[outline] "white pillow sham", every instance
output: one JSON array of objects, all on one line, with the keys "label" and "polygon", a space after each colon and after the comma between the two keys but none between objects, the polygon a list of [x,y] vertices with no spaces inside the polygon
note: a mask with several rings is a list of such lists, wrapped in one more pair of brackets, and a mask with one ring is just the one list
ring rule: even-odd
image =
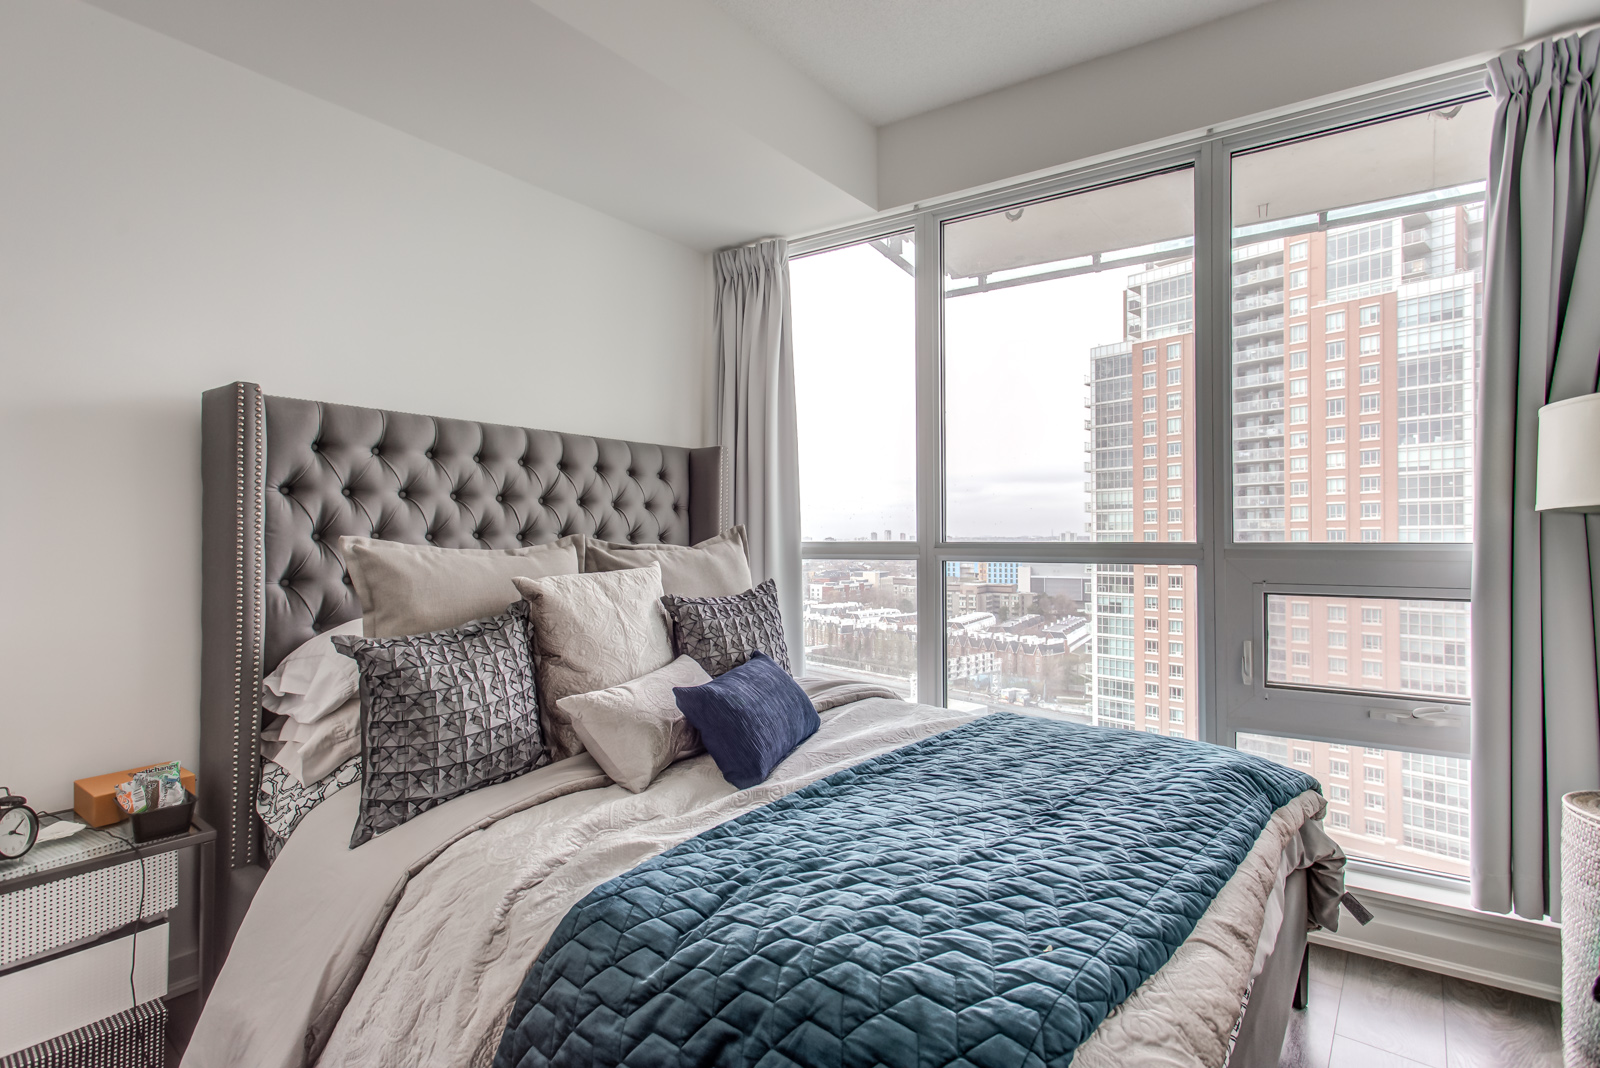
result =
[{"label": "white pillow sham", "polygon": [[650,673],[614,687],[560,698],[558,705],[589,752],[609,778],[631,792],[640,793],[670,764],[705,751],[697,731],[686,721],[677,706],[673,688],[699,686],[712,680],[693,658],[685,655]]},{"label": "white pillow sham", "polygon": [[363,620],[355,619],[318,634],[295,649],[262,682],[261,704],[265,709],[304,724],[314,723],[343,706],[357,693],[359,673],[353,661],[333,649],[332,638],[338,635],[361,635]]},{"label": "white pillow sham", "polygon": [[283,768],[299,783],[309,786],[361,752],[360,699],[354,696],[334,712],[310,724],[283,717],[262,733],[267,759]]}]

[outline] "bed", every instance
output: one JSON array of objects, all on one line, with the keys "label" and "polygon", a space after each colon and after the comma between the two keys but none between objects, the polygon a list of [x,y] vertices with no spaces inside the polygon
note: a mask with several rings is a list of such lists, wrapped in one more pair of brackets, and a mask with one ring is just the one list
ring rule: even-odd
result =
[{"label": "bed", "polygon": [[[624,791],[584,752],[454,799],[354,849],[347,847],[359,790],[337,789],[300,821],[286,843],[270,839],[254,808],[261,782],[262,678],[303,640],[362,615],[336,547],[342,535],[448,548],[508,548],[578,535],[619,542],[691,545],[728,527],[727,475],[720,450],[656,446],[266,396],[256,384],[234,383],[203,395],[204,559],[201,808],[222,836],[212,993],[184,1064],[226,1064],[751,1063],[752,1035],[821,990],[823,1008],[762,1047],[780,1063],[840,1063],[907,1055],[919,1062],[1276,1065],[1291,1004],[1304,1005],[1307,927],[1335,924],[1343,857],[1321,831],[1321,795],[1230,752],[1169,740],[908,704],[870,687],[804,679],[822,726],[756,787],[735,791],[708,755],[676,762],[642,793]],[[950,957],[949,937],[972,937],[972,922],[946,923],[917,968],[943,960],[941,981],[878,1009],[870,1026],[841,1021],[836,983],[772,964],[786,918],[822,892],[930,897],[926,887],[965,880],[987,908],[1001,898],[974,858],[999,840],[1022,844],[1006,870],[1024,890],[1051,880],[1067,888],[1042,927],[1031,905],[969,946],[1016,1008],[1045,992],[1038,1039],[1020,1041],[1015,1019],[991,1039],[973,1034],[1007,1012],[958,1004],[972,969]],[[1100,812],[1122,812],[1166,770],[1182,765],[1205,782],[1242,781],[1255,821],[1206,877],[1200,860],[1183,860],[1169,875],[1189,895],[1171,906],[1134,894],[1140,871],[1054,854],[1093,787],[1106,792]],[[861,927],[876,906],[818,914],[852,967],[897,939],[908,920]],[[1151,928],[1120,962],[1080,961],[1064,979],[1073,931],[1104,924]],[[704,903],[716,875],[777,842],[779,854],[812,857]],[[613,983],[690,903],[707,914],[655,947],[679,984],[663,993],[658,966],[626,991]],[[1099,767],[1092,781],[999,762],[990,776],[960,778],[987,753],[1053,750],[1075,768]],[[849,841],[816,838],[824,826],[855,827],[908,798],[871,849],[848,861]],[[713,956],[741,996],[709,1009],[691,981]],[[1125,887],[1130,917],[1061,919],[1085,899],[1112,896]],[[916,801],[917,786],[943,775],[967,808]],[[892,1028],[949,1015],[951,1046]],[[1154,840],[1183,819],[1181,806],[1122,833]],[[607,940],[593,936],[637,912],[644,892],[661,912]],[[1011,829],[963,845],[981,810]],[[704,936],[725,915],[742,935],[707,951]],[[1156,870],[1169,845],[1113,852]],[[949,848],[913,850],[904,830],[926,818],[916,835]],[[703,1038],[662,1046],[663,1036],[688,1026]],[[1047,945],[995,949],[1048,929]],[[612,1050],[610,1035],[637,1032],[643,1038]],[[754,990],[767,991],[766,1007],[749,1016]],[[763,920],[736,911],[767,902]],[[892,987],[880,967],[872,990]],[[1090,994],[1072,985],[1099,976]]]}]

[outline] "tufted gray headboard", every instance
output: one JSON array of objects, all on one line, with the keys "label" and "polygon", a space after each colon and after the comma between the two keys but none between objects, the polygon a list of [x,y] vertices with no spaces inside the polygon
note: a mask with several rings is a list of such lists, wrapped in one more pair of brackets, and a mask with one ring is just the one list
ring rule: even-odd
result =
[{"label": "tufted gray headboard", "polygon": [[259,775],[260,682],[287,653],[315,634],[362,614],[338,551],[338,538],[353,535],[453,548],[510,548],[582,533],[612,541],[686,544],[711,536],[728,524],[720,449],[661,446],[268,396],[255,384],[239,382],[205,392],[202,399],[203,576],[200,810],[221,836],[215,964],[219,963],[260,879],[260,827],[253,808]]}]

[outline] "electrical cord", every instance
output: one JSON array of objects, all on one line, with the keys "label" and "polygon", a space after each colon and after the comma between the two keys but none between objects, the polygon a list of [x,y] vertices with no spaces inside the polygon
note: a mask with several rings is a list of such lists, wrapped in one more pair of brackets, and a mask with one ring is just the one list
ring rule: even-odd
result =
[{"label": "electrical cord", "polygon": [[[138,942],[147,897],[147,859],[144,852],[132,837],[132,829],[130,824],[126,837],[119,835],[139,861],[140,885],[137,907],[130,926],[131,930],[130,964],[128,976],[128,982],[130,994],[130,1013],[138,1008],[136,978]],[[151,1068],[151,1060],[147,1057],[143,1059],[144,1068]],[[163,1047],[156,1055],[161,1058],[165,1058],[164,1039],[163,1034]]]}]

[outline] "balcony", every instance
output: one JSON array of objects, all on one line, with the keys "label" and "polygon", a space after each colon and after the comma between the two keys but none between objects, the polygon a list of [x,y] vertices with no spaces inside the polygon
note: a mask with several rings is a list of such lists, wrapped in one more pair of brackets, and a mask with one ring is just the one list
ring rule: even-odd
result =
[{"label": "balcony", "polygon": [[1239,414],[1266,411],[1282,411],[1284,407],[1284,398],[1281,395],[1258,400],[1240,402],[1236,401],[1233,406],[1234,413]]},{"label": "balcony", "polygon": [[1284,380],[1284,372],[1280,369],[1275,369],[1270,371],[1239,376],[1234,379],[1233,389],[1244,389],[1279,383]]},{"label": "balcony", "polygon": [[1280,264],[1233,275],[1233,285],[1235,289],[1250,285],[1278,279],[1284,277],[1284,267]]},{"label": "balcony", "polygon": [[1284,473],[1281,469],[1264,472],[1235,472],[1233,478],[1234,485],[1282,485],[1285,479]]},{"label": "balcony", "polygon": [[1238,349],[1233,353],[1233,361],[1236,365],[1266,359],[1281,359],[1284,352],[1283,344],[1279,342],[1275,344],[1254,345]]},{"label": "balcony", "polygon": [[1253,494],[1236,494],[1234,502],[1235,509],[1283,508],[1285,501],[1283,495]]},{"label": "balcony", "polygon": [[1235,427],[1233,434],[1234,440],[1247,440],[1269,438],[1281,438],[1284,434],[1284,427],[1280,424]]},{"label": "balcony", "polygon": [[1271,332],[1282,332],[1284,324],[1284,316],[1278,315],[1236,324],[1233,329],[1235,337],[1242,337]]},{"label": "balcony", "polygon": [[1234,301],[1232,307],[1235,313],[1262,307],[1279,306],[1283,304],[1283,289],[1276,289],[1245,297]]},{"label": "balcony", "polygon": [[1251,519],[1236,517],[1234,521],[1234,528],[1235,532],[1244,531],[1283,531],[1285,522],[1280,518],[1274,519]]}]

